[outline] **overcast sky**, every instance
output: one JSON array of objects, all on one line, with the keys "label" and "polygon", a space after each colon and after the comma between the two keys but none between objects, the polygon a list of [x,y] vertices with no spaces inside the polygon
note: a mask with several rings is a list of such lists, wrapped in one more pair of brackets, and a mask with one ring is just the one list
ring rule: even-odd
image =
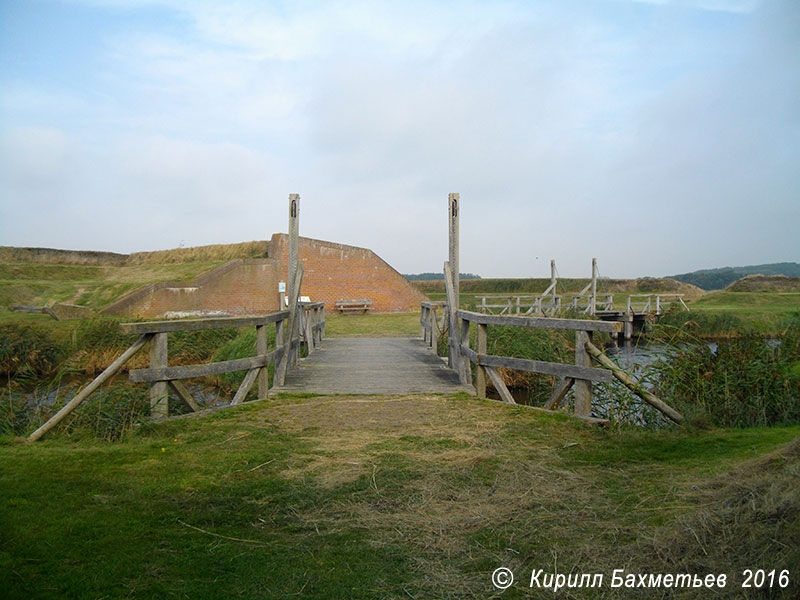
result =
[{"label": "overcast sky", "polygon": [[0,5],[0,244],[128,252],[263,239],[287,229],[288,193],[301,194],[300,235],[371,248],[401,272],[440,271],[447,256],[447,193],[461,193],[461,270],[487,277],[546,277],[553,257],[561,276],[588,276],[595,256],[602,276],[668,275],[703,268],[800,260],[800,3],[796,0],[581,0],[462,2],[305,2],[153,0],[1,0]]}]

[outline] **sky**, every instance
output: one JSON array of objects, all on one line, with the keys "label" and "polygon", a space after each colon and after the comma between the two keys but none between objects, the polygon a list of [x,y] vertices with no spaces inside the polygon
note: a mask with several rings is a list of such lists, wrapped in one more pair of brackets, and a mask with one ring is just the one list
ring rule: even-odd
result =
[{"label": "sky", "polygon": [[674,0],[378,1],[0,0],[0,245],[129,252],[265,239],[288,228],[288,194],[300,193],[300,232],[303,236],[370,248],[402,273],[440,271],[447,256],[447,193],[460,193],[460,270],[488,277],[549,277],[550,258],[562,277],[590,276],[593,256],[605,277],[661,276],[708,268],[800,260],[800,3],[795,0]]}]

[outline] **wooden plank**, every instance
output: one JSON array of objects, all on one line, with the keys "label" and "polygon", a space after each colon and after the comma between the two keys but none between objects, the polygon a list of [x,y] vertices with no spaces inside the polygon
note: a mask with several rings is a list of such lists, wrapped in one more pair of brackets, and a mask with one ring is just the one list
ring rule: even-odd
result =
[{"label": "wooden plank", "polygon": [[167,332],[214,329],[234,327],[257,326],[279,321],[288,318],[288,311],[281,311],[266,315],[239,317],[220,317],[196,319],[139,322],[121,323],[120,328],[123,333],[132,334],[137,334]]},{"label": "wooden plank", "polygon": [[503,401],[510,404],[517,404],[503,381],[502,377],[496,369],[491,367],[487,367],[486,371],[495,388]]},{"label": "wooden plank", "polygon": [[[266,356],[268,343],[267,340],[267,336],[266,325],[261,325],[256,327],[256,352],[258,356]],[[259,370],[258,383],[258,398],[261,399],[267,398],[269,386],[268,375],[268,369],[264,368]]]},{"label": "wooden plank", "polygon": [[523,371],[562,377],[569,377],[589,381],[610,382],[613,376],[605,369],[594,368],[541,361],[491,355],[478,355],[477,364],[487,367],[500,368],[500,367]]},{"label": "wooden plank", "polygon": [[539,317],[509,316],[489,315],[470,311],[458,310],[457,316],[475,323],[490,325],[511,325],[535,328],[544,328],[583,331],[595,331],[611,333],[617,333],[622,331],[622,323],[600,321],[584,319],[570,319]]},{"label": "wooden plank", "polygon": [[294,285],[290,290],[290,307],[288,323],[284,341],[287,352],[283,355],[281,363],[278,366],[282,374],[281,380],[285,380],[285,377],[296,358],[295,341],[295,331],[297,324],[297,305],[304,272],[304,267],[301,262],[297,267],[294,277]]},{"label": "wooden plank", "polygon": [[478,353],[467,346],[462,344],[461,349],[461,354],[472,362],[478,364],[479,364],[479,357]]},{"label": "wooden plank", "polygon": [[256,379],[260,371],[265,370],[262,368],[253,368],[248,371],[245,377],[231,402],[231,405],[239,405],[246,396]]},{"label": "wooden plank", "polygon": [[556,386],[553,393],[550,398],[545,404],[543,408],[547,410],[551,410],[561,402],[576,381],[572,378],[566,378]]},{"label": "wooden plank", "polygon": [[[150,415],[152,419],[165,419],[168,415],[168,396],[167,383],[164,381],[154,380],[150,386]],[[167,333],[161,332],[154,334],[152,341],[150,356],[150,369],[155,370],[166,369],[168,362],[168,356]]]},{"label": "wooden plank", "polygon": [[[471,364],[467,356],[462,356],[459,361],[459,368],[458,370],[461,383],[467,385],[471,385],[472,381]],[[460,333],[459,348],[465,348],[469,349],[469,330],[470,322],[467,320],[459,320],[460,326]]]},{"label": "wooden plank", "polygon": [[169,385],[178,396],[192,411],[196,412],[201,411],[201,407],[197,403],[181,381],[178,380],[168,381]]},{"label": "wooden plank", "polygon": [[137,340],[97,377],[78,393],[54,415],[47,421],[43,424],[28,437],[27,441],[32,442],[38,440],[55,426],[87,397],[106,381],[115,375],[124,365],[128,360],[145,346],[151,338],[153,334],[142,334]]},{"label": "wooden plank", "polygon": [[265,366],[283,357],[285,347],[274,349],[270,354],[225,361],[184,366],[178,366],[154,369],[135,369],[130,371],[130,381],[134,383],[164,381],[221,374]]},{"label": "wooden plank", "polygon": [[458,362],[458,356],[459,345],[457,341],[458,337],[457,318],[456,319],[457,308],[455,292],[453,288],[453,282],[451,268],[449,263],[445,261],[444,266],[445,285],[448,305],[448,368],[456,369]]},{"label": "wooden plank", "polygon": [[[485,367],[481,366],[478,361],[471,358],[470,359],[477,364],[476,381],[476,389],[478,397],[482,398],[486,398],[486,376],[487,378]],[[476,343],[477,354],[485,355],[487,351],[488,326],[484,324],[478,324]]]},{"label": "wooden plank", "polygon": [[[575,382],[574,387],[574,409],[577,416],[591,416],[591,382],[584,379]],[[576,336],[575,359],[576,368],[588,368],[591,364],[591,359],[585,348],[586,343],[589,342],[588,332],[582,331],[577,331]]]}]

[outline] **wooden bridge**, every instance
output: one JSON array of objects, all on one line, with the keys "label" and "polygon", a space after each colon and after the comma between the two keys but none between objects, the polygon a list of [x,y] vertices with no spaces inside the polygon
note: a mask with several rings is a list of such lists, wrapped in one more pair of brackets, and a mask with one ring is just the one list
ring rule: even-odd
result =
[{"label": "wooden bridge", "polygon": [[[421,303],[421,338],[343,338],[326,340],[324,305],[299,301],[304,269],[297,255],[299,196],[290,195],[288,309],[265,315],[125,323],[119,325],[124,333],[139,334],[139,338],[96,378],[28,438],[32,442],[42,437],[103,383],[119,372],[127,361],[146,346],[150,346],[150,367],[130,370],[130,381],[149,384],[151,416],[155,419],[168,418],[170,392],[191,411],[198,412],[202,410],[182,381],[191,378],[241,371],[247,372],[230,405],[243,403],[257,382],[257,400],[279,393],[348,394],[396,394],[469,392],[485,399],[489,380],[504,402],[516,404],[501,376],[500,368],[550,375],[556,380],[552,395],[542,410],[552,410],[572,390],[575,416],[594,422],[602,421],[591,417],[592,382],[609,382],[613,375],[676,423],[684,420],[681,415],[631,381],[591,343],[591,332],[620,333],[623,323],[591,319],[570,319],[534,316],[489,315],[459,309],[458,252],[459,194],[449,195],[450,246],[449,259],[444,265],[447,302]],[[172,332],[228,328],[256,327],[254,356],[196,365],[169,366],[168,357],[168,334]],[[574,365],[487,354],[488,327],[492,325],[570,330],[576,332]],[[447,358],[438,356],[440,332],[447,332]],[[593,279],[590,309],[597,317],[610,310],[598,311]],[[268,325],[275,325],[274,348],[268,349]],[[471,347],[470,326],[475,326],[475,348]],[[629,297],[627,314],[635,314]],[[592,367],[592,357],[603,367]]]}]

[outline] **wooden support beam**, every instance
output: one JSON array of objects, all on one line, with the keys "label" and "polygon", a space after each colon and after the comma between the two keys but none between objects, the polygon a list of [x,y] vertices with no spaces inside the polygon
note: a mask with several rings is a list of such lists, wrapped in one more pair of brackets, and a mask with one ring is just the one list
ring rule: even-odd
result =
[{"label": "wooden support beam", "polygon": [[[576,379],[574,386],[574,411],[577,416],[591,416],[591,382],[584,379]],[[575,358],[575,363],[576,367],[591,368],[591,360],[589,355],[586,350],[585,346],[589,341],[589,337],[586,331],[576,331]]]},{"label": "wooden support beam", "polygon": [[575,379],[567,377],[563,379],[563,381],[556,386],[553,393],[550,398],[545,404],[543,408],[547,410],[552,410],[560,403],[575,383]]},{"label": "wooden support beam", "polygon": [[587,341],[585,348],[587,352],[601,364],[611,370],[615,377],[628,387],[632,391],[675,423],[682,424],[685,420],[682,414],[663,401],[634,381],[617,365],[610,359],[599,349],[590,342]]},{"label": "wooden support beam", "polygon": [[27,438],[29,442],[37,441],[60,422],[102,384],[119,372],[126,362],[146,345],[151,338],[153,334],[142,334],[135,342],[90,383],[78,393],[54,415]]},{"label": "wooden support beam", "polygon": [[[166,381],[156,380],[150,384],[150,415],[152,419],[165,419],[168,415],[168,393]],[[168,364],[168,356],[167,333],[163,332],[154,334],[151,345],[150,360],[150,370],[166,369]]]},{"label": "wooden support beam", "polygon": [[192,411],[197,412],[202,410],[184,385],[182,381],[177,380],[168,381],[169,385],[178,396]]},{"label": "wooden support beam", "polygon": [[283,356],[282,362],[279,366],[282,372],[282,382],[285,378],[296,354],[296,349],[300,344],[295,345],[297,324],[297,307],[300,290],[302,283],[304,268],[303,263],[297,264],[297,272],[294,278],[294,286],[290,291],[290,304],[288,324],[285,333],[286,338],[284,341],[286,351]]},{"label": "wooden support beam", "polygon": [[[477,355],[485,355],[487,351],[488,326],[484,324],[478,324],[476,344]],[[478,397],[482,398],[486,398],[486,377],[487,379],[486,369],[478,361],[476,376],[476,389]]]},{"label": "wooden support beam", "polygon": [[516,405],[517,404],[504,382],[499,372],[494,367],[487,367],[485,370],[495,388],[503,401],[507,403]]},{"label": "wooden support beam", "polygon": [[[268,343],[267,342],[267,336],[266,325],[261,325],[256,327],[256,351],[259,356],[266,356]],[[259,369],[258,384],[258,398],[261,399],[267,398],[269,389],[268,372],[267,368]]]},{"label": "wooden support beam", "polygon": [[233,405],[237,405],[242,402],[253,385],[259,373],[264,368],[252,368],[247,373],[230,404]]},{"label": "wooden support beam", "polygon": [[[461,384],[470,385],[472,384],[471,364],[468,357],[462,356],[459,362],[459,368],[458,370]],[[459,348],[465,347],[469,350],[469,330],[470,322],[467,320],[460,320],[460,331]]]},{"label": "wooden support beam", "polygon": [[459,344],[458,321],[456,316],[458,311],[457,302],[453,285],[451,265],[446,261],[444,264],[444,273],[448,307],[448,367],[454,369],[458,369],[459,351]]},{"label": "wooden support beam", "polygon": [[222,374],[242,370],[265,366],[282,358],[286,349],[282,347],[274,350],[266,355],[261,355],[239,359],[194,365],[159,368],[139,369],[131,370],[129,374],[130,381],[135,383],[164,381]]}]

